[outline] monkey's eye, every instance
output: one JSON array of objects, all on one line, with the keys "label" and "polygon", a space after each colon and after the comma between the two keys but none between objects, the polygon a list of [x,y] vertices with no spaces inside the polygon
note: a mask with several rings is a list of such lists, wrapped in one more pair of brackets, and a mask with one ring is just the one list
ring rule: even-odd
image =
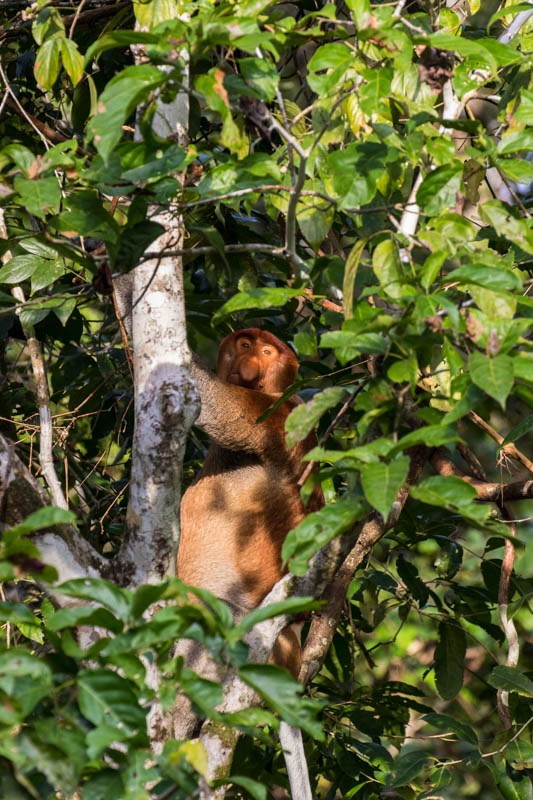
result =
[{"label": "monkey's eye", "polygon": [[267,356],[271,354],[271,351],[267,349],[264,349],[262,352],[262,354]]},{"label": "monkey's eye", "polygon": [[244,349],[249,349],[250,347],[250,343],[244,340],[242,341],[241,342],[241,348]]}]

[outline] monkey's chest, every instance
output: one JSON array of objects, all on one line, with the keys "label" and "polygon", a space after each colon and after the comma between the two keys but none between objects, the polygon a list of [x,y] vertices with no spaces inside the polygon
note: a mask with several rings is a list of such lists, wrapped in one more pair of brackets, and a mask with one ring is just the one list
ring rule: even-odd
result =
[{"label": "monkey's chest", "polygon": [[286,534],[305,516],[297,489],[289,479],[271,466],[256,464],[203,475],[185,492],[181,506],[181,539],[178,560],[178,574],[185,582],[205,588],[239,608],[253,608],[259,603],[281,576],[281,547]]}]

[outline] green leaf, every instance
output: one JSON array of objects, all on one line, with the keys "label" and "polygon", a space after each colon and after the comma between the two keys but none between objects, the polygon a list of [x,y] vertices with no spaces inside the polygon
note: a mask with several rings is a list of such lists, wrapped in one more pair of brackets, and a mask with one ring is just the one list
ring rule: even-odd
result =
[{"label": "green leaf", "polygon": [[320,347],[331,347],[335,348],[337,356],[341,362],[345,362],[363,353],[373,353],[384,354],[388,351],[390,344],[389,338],[382,333],[373,332],[358,334],[349,330],[343,330],[339,331],[328,331],[322,335],[320,342]]},{"label": "green leaf", "polygon": [[504,134],[497,145],[497,151],[500,155],[507,153],[521,151],[530,151],[533,147],[533,128],[527,128],[525,130]]},{"label": "green leaf", "polygon": [[343,290],[344,314],[345,319],[350,319],[353,315],[353,295],[354,285],[361,256],[368,242],[368,238],[363,238],[356,242],[352,248],[346,261],[344,273]]},{"label": "green leaf", "polygon": [[340,387],[328,387],[321,392],[317,393],[311,400],[304,404],[299,405],[294,408],[289,415],[286,421],[285,427],[286,431],[286,442],[289,447],[304,439],[316,425],[324,413],[331,408],[337,405],[346,395],[346,391]]},{"label": "green leaf", "polygon": [[309,559],[324,545],[332,539],[349,529],[364,514],[365,506],[361,501],[353,498],[344,498],[335,503],[328,504],[318,511],[309,514],[285,538],[282,549],[282,558],[284,563],[289,562],[289,570],[296,575],[304,575],[307,570]]},{"label": "green leaf", "polygon": [[462,165],[444,165],[426,175],[418,190],[416,199],[422,210],[430,216],[437,216],[448,208],[454,207],[457,203],[457,193],[461,186]]},{"label": "green leaf", "polygon": [[379,462],[364,465],[361,470],[361,482],[365,496],[371,505],[386,519],[390,511],[399,489],[404,485],[409,469],[410,459],[405,456],[401,456],[388,463]]},{"label": "green leaf", "polygon": [[61,52],[63,65],[69,76],[74,86],[80,81],[83,74],[84,60],[78,49],[77,45],[73,40],[65,38],[61,43]]},{"label": "green leaf", "polygon": [[465,38],[446,33],[432,33],[428,38],[431,44],[435,47],[446,50],[454,51],[465,57],[473,56],[490,68],[492,73],[495,74],[498,68],[498,61],[484,45],[484,42]]},{"label": "green leaf", "polygon": [[58,9],[49,7],[40,8],[32,23],[32,34],[37,44],[41,45],[46,39],[50,40],[55,38],[61,40],[65,35],[65,27]]},{"label": "green leaf", "polygon": [[530,414],[523,419],[519,424],[513,427],[509,433],[505,436],[504,440],[500,446],[500,448],[510,443],[517,441],[521,438],[533,428],[533,414]]},{"label": "green leaf", "polygon": [[101,53],[114,48],[125,48],[132,44],[157,44],[159,41],[159,36],[155,34],[146,32],[130,30],[115,30],[105,33],[90,45],[85,54],[84,61],[84,66],[90,65],[93,60]]},{"label": "green leaf", "polygon": [[266,287],[264,288],[257,288],[237,293],[218,310],[213,317],[213,322],[218,322],[225,317],[242,310],[257,308],[258,309],[266,309],[284,306],[288,302],[295,297],[301,294],[301,289],[279,288],[274,288]]},{"label": "green leaf", "polygon": [[389,367],[387,371],[387,377],[392,381],[398,383],[409,383],[413,386],[415,386],[419,375],[419,369],[416,356],[413,352],[408,358],[396,362]]},{"label": "green leaf", "polygon": [[32,275],[34,271],[38,269],[43,263],[41,258],[31,255],[22,255],[13,257],[0,268],[0,283],[19,283],[25,280]]},{"label": "green leaf", "polygon": [[75,513],[55,506],[46,506],[29,515],[23,522],[9,530],[10,534],[23,536],[31,532],[61,524],[72,524],[75,520]]},{"label": "green leaf", "polygon": [[128,67],[115,76],[106,86],[98,101],[98,112],[89,123],[88,128],[89,138],[94,140],[95,147],[104,160],[107,160],[112,151],[122,137],[122,126],[135,108],[149,97],[150,93],[163,84],[165,80],[165,74],[156,67],[148,64],[142,64]]},{"label": "green leaf", "polygon": [[119,226],[113,218],[104,207],[101,198],[93,191],[85,190],[71,193],[66,204],[69,210],[62,212],[56,220],[61,231],[75,231],[79,235],[102,238],[109,244],[115,244],[119,238]]},{"label": "green leaf", "polygon": [[23,604],[9,601],[0,601],[0,620],[7,622],[12,622],[16,623],[20,622],[33,625],[40,625],[40,620],[36,617],[28,606]]},{"label": "green leaf", "polygon": [[297,222],[304,237],[314,250],[317,251],[330,230],[334,220],[335,211],[333,204],[328,202],[320,197],[302,196],[297,205],[296,212]]},{"label": "green leaf", "polygon": [[49,622],[47,626],[51,631],[57,631],[67,627],[75,627],[78,625],[87,625],[96,626],[110,630],[115,633],[121,632],[123,628],[122,623],[111,613],[107,610],[102,608],[81,607],[66,609],[58,609]]},{"label": "green leaf", "polygon": [[306,611],[314,610],[320,607],[321,603],[315,600],[311,597],[289,597],[291,598],[258,608],[244,616],[236,627],[231,632],[232,638],[239,639],[253,628],[259,622],[284,614],[300,614]]},{"label": "green leaf", "polygon": [[400,259],[397,246],[392,239],[386,239],[378,244],[374,251],[372,261],[373,268],[381,286],[386,294],[393,299],[398,299],[405,295],[412,294],[412,289],[405,283]]},{"label": "green leaf", "polygon": [[524,219],[519,218],[514,210],[497,200],[489,200],[479,205],[479,213],[483,221],[494,227],[497,234],[502,237],[510,239],[511,242],[517,245],[528,253],[533,253],[533,230],[529,227]]},{"label": "green leaf", "polygon": [[67,596],[79,598],[99,603],[121,619],[125,621],[129,620],[131,607],[131,594],[128,590],[120,588],[108,581],[97,578],[80,578],[67,581],[61,584],[57,587],[57,591]]},{"label": "green leaf", "polygon": [[474,384],[499,402],[504,410],[506,401],[514,382],[513,358],[506,355],[497,355],[491,359],[478,351],[474,351],[469,358],[469,366],[470,376]]},{"label": "green leaf", "polygon": [[33,293],[43,288],[51,285],[58,279],[64,275],[66,271],[62,262],[58,261],[40,261],[39,266],[33,271],[31,278],[31,288]]},{"label": "green leaf", "polygon": [[351,50],[343,44],[332,43],[320,46],[314,53],[307,65],[308,71],[307,82],[311,89],[318,94],[324,94],[337,85],[355,59]]},{"label": "green leaf", "polygon": [[131,599],[131,615],[133,619],[139,619],[147,608],[153,603],[159,600],[166,590],[168,584],[165,582],[157,584],[144,584],[136,588]]},{"label": "green leaf", "polygon": [[157,179],[184,168],[189,161],[186,152],[176,144],[172,144],[156,159],[149,158],[142,163],[123,172],[122,179],[125,181],[134,183]]},{"label": "green leaf", "polygon": [[47,39],[37,52],[34,68],[35,77],[38,83],[45,89],[51,89],[57,79],[59,72],[59,62],[61,50],[61,40],[54,38],[52,39]]},{"label": "green leaf", "polygon": [[2,156],[6,157],[13,161],[22,172],[27,176],[35,163],[35,156],[32,151],[20,144],[15,143],[6,146],[0,151]]},{"label": "green leaf", "polygon": [[239,668],[240,677],[259,694],[262,699],[272,708],[290,725],[301,728],[319,741],[324,741],[325,737],[321,722],[316,718],[324,703],[300,696],[303,688],[286,670],[267,664],[257,665],[247,664]]},{"label": "green leaf", "polygon": [[509,692],[515,692],[523,696],[533,698],[533,682],[522,673],[517,668],[505,666],[497,666],[492,671],[488,679],[489,684],[498,689],[502,689]]},{"label": "green leaf", "polygon": [[425,583],[420,579],[418,571],[415,565],[408,562],[401,554],[397,561],[397,570],[400,577],[406,585],[411,595],[418,603],[421,608],[427,603],[429,596],[429,591]]},{"label": "green leaf", "polygon": [[429,760],[428,754],[420,751],[412,751],[395,758],[391,766],[391,773],[392,779],[387,780],[387,785],[392,789],[404,786],[412,782],[425,768]]},{"label": "green leaf", "polygon": [[279,76],[275,65],[266,58],[240,58],[238,62],[240,70],[247,84],[255,89],[258,97],[268,103],[274,100],[276,89],[279,83]]},{"label": "green leaf", "polygon": [[87,754],[90,759],[97,759],[102,754],[104,750],[115,742],[120,742],[128,738],[127,732],[113,725],[103,723],[88,732],[86,739],[87,743]]},{"label": "green leaf", "polygon": [[404,436],[394,445],[390,448],[389,455],[392,456],[409,448],[418,445],[425,445],[431,447],[437,447],[449,442],[460,441],[456,426],[452,424],[447,425],[442,424],[438,425],[430,425],[419,428]]},{"label": "green leaf", "polygon": [[137,733],[145,734],[146,728],[145,712],[141,709],[129,684],[126,680],[110,669],[97,668],[83,670],[78,675],[77,681],[79,706],[84,716],[95,725],[105,724],[117,727],[129,737]]},{"label": "green leaf", "polygon": [[441,282],[447,284],[451,282],[470,283],[478,285],[494,291],[511,291],[520,289],[522,285],[520,278],[510,271],[500,268],[500,269],[488,267],[481,264],[471,264],[453,270],[444,277]]},{"label": "green leaf", "polygon": [[441,697],[446,700],[451,700],[458,694],[462,687],[464,674],[464,662],[466,651],[466,634],[458,622],[451,624],[444,622],[439,622],[439,640],[435,650],[435,673],[437,689]]},{"label": "green leaf", "polygon": [[457,510],[464,506],[470,506],[477,497],[477,492],[474,487],[464,482],[462,479],[455,476],[431,476],[417,485],[410,488],[410,494],[423,502],[438,506],[443,506],[452,510]]},{"label": "green leaf", "polygon": [[525,89],[520,90],[520,105],[518,109],[514,114],[514,117],[518,120],[529,124],[533,118],[533,91]]},{"label": "green leaf", "polygon": [[513,358],[513,369],[515,378],[528,382],[533,383],[533,358],[527,357],[525,353],[521,353],[517,357]]},{"label": "green leaf", "polygon": [[0,690],[10,698],[15,707],[11,710],[8,703],[0,703],[0,721],[9,724],[16,724],[28,715],[42,698],[47,696],[52,690],[53,682],[51,669],[44,660],[32,655],[26,650],[19,648],[12,648],[0,653]]},{"label": "green leaf", "polygon": [[459,741],[463,740],[476,746],[479,745],[478,737],[473,728],[465,723],[458,721],[453,717],[449,715],[441,713],[431,712],[421,717],[424,721],[442,731],[448,731],[454,733]]},{"label": "green leaf", "polygon": [[495,164],[501,170],[514,182],[528,184],[533,181],[533,164],[529,161],[525,159],[513,158],[507,158],[503,159],[496,159]]},{"label": "green leaf", "polygon": [[44,220],[47,212],[54,213],[58,211],[61,198],[60,187],[57,177],[41,177],[35,180],[28,179],[17,176],[14,182],[14,186],[15,190],[19,195],[27,211]]},{"label": "green leaf", "polygon": [[196,710],[201,712],[205,715],[212,717],[216,717],[215,707],[221,703],[223,699],[223,693],[221,685],[213,681],[203,678],[188,668],[183,668],[181,672],[179,682],[181,690],[188,696]]},{"label": "green leaf", "polygon": [[146,0],[134,0],[133,6],[136,19],[139,24],[142,28],[150,30],[162,22],[170,20],[174,20],[178,19],[182,12],[182,7],[179,0],[151,0],[147,3]]},{"label": "green leaf", "polygon": [[225,779],[223,783],[234,784],[243,788],[256,800],[267,800],[268,796],[267,786],[249,777],[236,775],[232,775],[227,779]]}]

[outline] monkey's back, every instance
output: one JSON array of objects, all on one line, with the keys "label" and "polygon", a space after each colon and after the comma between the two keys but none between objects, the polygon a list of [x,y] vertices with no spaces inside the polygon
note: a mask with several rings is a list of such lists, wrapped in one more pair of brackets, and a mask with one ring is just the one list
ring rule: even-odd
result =
[{"label": "monkey's back", "polygon": [[178,576],[187,583],[207,589],[220,598],[225,600],[236,610],[247,611],[257,606],[283,573],[281,565],[281,547],[286,534],[299,523],[310,509],[304,509],[296,483],[297,477],[292,472],[290,466],[262,460],[257,456],[228,450],[212,445],[208,453],[204,467],[183,497],[181,505],[181,537],[178,561]]}]

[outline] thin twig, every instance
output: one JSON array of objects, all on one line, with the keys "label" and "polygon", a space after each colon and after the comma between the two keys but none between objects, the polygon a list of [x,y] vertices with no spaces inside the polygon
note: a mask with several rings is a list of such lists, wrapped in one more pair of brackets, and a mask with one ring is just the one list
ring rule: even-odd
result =
[{"label": "thin twig", "polygon": [[47,138],[41,130],[41,126],[37,125],[33,117],[27,113],[20,103],[16,95],[12,90],[6,75],[0,62],[0,74],[7,92],[10,96],[15,107],[20,114],[30,125],[35,131],[42,141],[47,151],[50,148],[50,144]]},{"label": "thin twig", "polygon": [[82,10],[87,0],[81,0],[75,13],[71,24],[68,38],[72,40],[74,31]]},{"label": "thin twig", "polygon": [[[68,505],[59,480],[56,473],[53,458],[53,428],[45,363],[41,348],[32,325],[25,323],[21,320],[21,324],[28,346],[36,388],[36,396],[39,406],[40,428],[40,463],[43,476],[51,493],[53,504],[61,508],[67,509]],[[11,293],[20,302],[25,303],[24,293],[20,286],[14,286]]]},{"label": "thin twig", "polygon": [[[489,435],[500,447],[504,441],[504,437],[499,434],[495,429],[478,415],[475,411],[471,411],[468,416],[475,424]],[[533,462],[517,448],[514,443],[509,443],[502,447],[502,452],[510,457],[519,461],[531,472],[533,472]]]}]

